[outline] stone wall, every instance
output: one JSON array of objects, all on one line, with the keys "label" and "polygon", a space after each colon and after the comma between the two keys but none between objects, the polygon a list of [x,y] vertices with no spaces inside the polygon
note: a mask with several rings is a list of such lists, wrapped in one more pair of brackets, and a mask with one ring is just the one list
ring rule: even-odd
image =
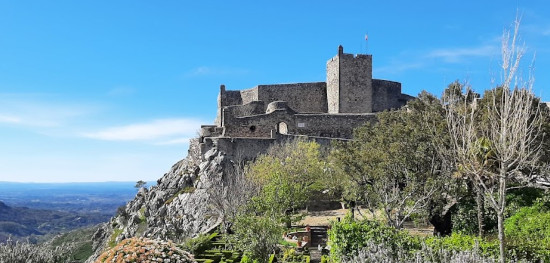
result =
[{"label": "stone wall", "polygon": [[[367,122],[375,120],[375,114],[302,114],[293,112],[290,108],[281,108],[273,111],[267,114],[261,114],[249,116],[237,116],[226,113],[224,116],[224,131],[223,136],[230,137],[270,138],[273,132],[313,136],[339,138],[351,138],[353,134],[353,129]],[[284,126],[284,131],[279,130]]]},{"label": "stone wall", "polygon": [[295,135],[282,135],[278,134],[273,138],[226,138],[222,137],[216,138],[204,138],[199,146],[201,156],[205,156],[205,153],[213,149],[223,152],[233,160],[247,161],[256,159],[259,155],[267,153],[269,148],[274,145],[297,139],[302,139],[318,143],[322,148],[326,149],[331,146],[332,142],[336,140],[343,140],[336,138],[327,138],[311,136]]},{"label": "stone wall", "polygon": [[327,95],[328,113],[339,113],[339,67],[340,65],[339,54],[342,53],[344,49],[340,46],[338,55],[334,57],[327,61],[326,70],[326,77]]},{"label": "stone wall", "polygon": [[242,100],[242,104],[246,104],[251,102],[260,100],[258,94],[258,88],[256,87],[253,88],[240,91],[240,95]]},{"label": "stone wall", "polygon": [[340,68],[339,73],[340,77],[339,82],[339,113],[372,113],[372,55],[362,55],[342,54],[340,57]]},{"label": "stone wall", "polygon": [[243,101],[241,95],[241,91],[238,91],[228,90],[224,92],[222,96],[222,106],[239,105],[243,104]]},{"label": "stone wall", "polygon": [[296,128],[294,134],[313,136],[339,138],[350,139],[353,135],[353,129],[363,125],[368,122],[371,122],[377,120],[375,114],[297,114],[295,119],[296,123],[294,124]]},{"label": "stone wall", "polygon": [[406,100],[404,101],[401,100],[401,84],[398,82],[376,79],[372,79],[373,93],[373,112],[378,112],[390,109],[398,109],[406,104]]},{"label": "stone wall", "polygon": [[369,113],[373,112],[372,71],[372,55],[360,55],[347,54],[343,52],[343,47],[339,46],[338,54],[327,62],[327,91],[328,113]]},{"label": "stone wall", "polygon": [[288,110],[276,110],[268,114],[240,117],[236,117],[229,114],[224,114],[224,132],[223,136],[230,137],[239,137],[262,138],[271,138],[272,131],[277,131],[279,123],[283,122],[287,124],[287,129],[289,133],[295,133],[294,120],[294,112]]},{"label": "stone wall", "polygon": [[223,151],[233,159],[242,161],[247,160],[253,160],[257,158],[260,154],[264,154],[277,140],[270,138],[261,138],[263,139],[255,138],[212,138],[217,141],[215,143],[217,146],[218,150]]},{"label": "stone wall", "polygon": [[304,113],[320,113],[327,112],[327,103],[326,82],[314,82],[312,83],[299,83],[289,84],[267,85],[261,85],[257,86],[258,90],[258,100],[264,101],[267,104],[274,101],[286,101],[291,109],[297,112]]},{"label": "stone wall", "polygon": [[226,106],[223,110],[228,113],[235,117],[240,117],[256,115],[260,114],[264,114],[265,112],[266,107],[264,102],[262,101],[252,101],[252,102],[242,105],[240,105]]}]

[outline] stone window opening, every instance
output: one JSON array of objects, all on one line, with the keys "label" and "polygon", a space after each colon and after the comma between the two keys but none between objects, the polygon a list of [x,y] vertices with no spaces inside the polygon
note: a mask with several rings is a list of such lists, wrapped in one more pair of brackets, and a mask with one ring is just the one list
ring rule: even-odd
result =
[{"label": "stone window opening", "polygon": [[249,130],[250,128],[250,132],[255,132],[256,130],[256,126],[252,125],[253,126],[250,126]]}]

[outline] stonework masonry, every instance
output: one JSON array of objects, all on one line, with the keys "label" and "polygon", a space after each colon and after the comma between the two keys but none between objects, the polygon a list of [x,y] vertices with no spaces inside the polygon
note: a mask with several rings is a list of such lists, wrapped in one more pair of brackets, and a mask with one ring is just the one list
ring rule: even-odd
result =
[{"label": "stonework masonry", "polygon": [[356,55],[344,53],[343,47],[339,46],[337,55],[327,61],[326,68],[326,82],[318,82],[266,85],[260,85],[246,90],[226,90],[225,86],[221,85],[218,100],[218,110],[214,125],[202,125],[201,130],[201,151],[206,151],[213,147],[221,148],[243,156],[252,157],[267,150],[268,146],[284,138],[300,136],[307,136],[319,141],[334,139],[350,139],[353,135],[353,129],[367,122],[375,121],[376,112],[400,108],[414,97],[401,93],[401,84],[397,82],[372,78],[372,55],[360,54]]}]

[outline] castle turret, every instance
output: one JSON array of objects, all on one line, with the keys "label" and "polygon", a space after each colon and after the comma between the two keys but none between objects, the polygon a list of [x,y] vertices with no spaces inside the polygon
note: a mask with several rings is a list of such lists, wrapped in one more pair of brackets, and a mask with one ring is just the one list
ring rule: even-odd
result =
[{"label": "castle turret", "polygon": [[327,62],[327,91],[328,113],[369,113],[373,112],[373,107],[372,68],[372,55],[360,54],[355,56],[352,54],[344,54],[342,46],[339,45],[338,54]]}]

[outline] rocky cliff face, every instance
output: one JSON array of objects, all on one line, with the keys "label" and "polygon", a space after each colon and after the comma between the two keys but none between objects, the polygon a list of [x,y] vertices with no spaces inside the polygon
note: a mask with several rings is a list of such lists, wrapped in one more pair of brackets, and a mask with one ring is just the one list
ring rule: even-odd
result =
[{"label": "rocky cliff face", "polygon": [[95,232],[93,240],[95,253],[87,262],[93,262],[98,255],[104,250],[126,238],[137,237],[159,238],[178,242],[184,239],[210,230],[219,224],[220,216],[213,207],[209,206],[209,199],[213,186],[222,184],[226,174],[231,171],[234,163],[226,154],[213,148],[201,155],[198,140],[194,138],[191,142],[187,158],[174,164],[168,173],[158,180],[156,186],[140,189],[135,198],[118,211],[117,215]]}]

